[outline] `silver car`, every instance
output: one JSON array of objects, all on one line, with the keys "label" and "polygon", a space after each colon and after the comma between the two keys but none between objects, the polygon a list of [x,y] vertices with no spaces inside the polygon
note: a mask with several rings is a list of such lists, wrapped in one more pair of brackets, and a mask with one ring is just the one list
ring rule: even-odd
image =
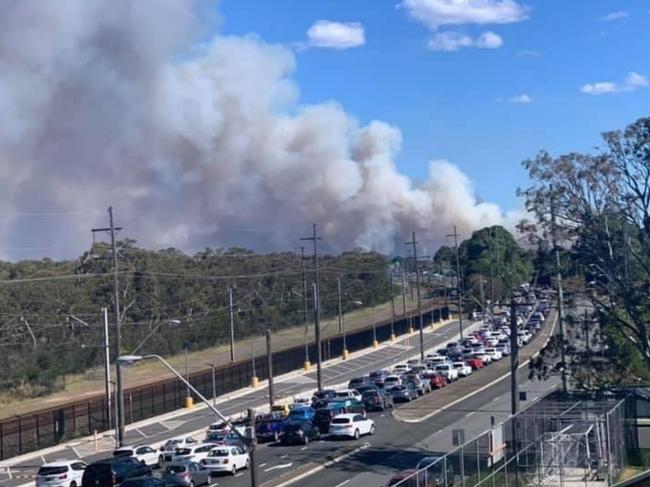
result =
[{"label": "silver car", "polygon": [[210,470],[195,462],[188,462],[186,463],[175,463],[167,466],[162,479],[166,486],[197,487],[203,485],[209,485],[210,481]]}]

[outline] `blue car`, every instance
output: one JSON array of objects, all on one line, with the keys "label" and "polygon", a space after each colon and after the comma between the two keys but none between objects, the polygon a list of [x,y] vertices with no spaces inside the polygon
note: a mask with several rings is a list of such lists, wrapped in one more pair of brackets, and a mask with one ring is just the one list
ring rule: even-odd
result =
[{"label": "blue car", "polygon": [[315,410],[308,406],[302,407],[292,409],[287,417],[287,421],[296,422],[311,422],[315,415]]},{"label": "blue car", "polygon": [[288,423],[288,420],[279,415],[270,415],[263,418],[256,428],[256,435],[259,441],[277,441],[279,440],[285,425]]}]

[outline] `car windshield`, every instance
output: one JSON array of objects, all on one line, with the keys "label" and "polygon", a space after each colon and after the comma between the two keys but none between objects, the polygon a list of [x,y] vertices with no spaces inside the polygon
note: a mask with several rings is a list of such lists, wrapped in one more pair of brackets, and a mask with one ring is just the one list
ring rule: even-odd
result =
[{"label": "car windshield", "polygon": [[365,391],[362,396],[364,398],[371,398],[376,396],[377,394],[378,393],[374,390],[368,390],[370,391]]},{"label": "car windshield", "polygon": [[226,449],[219,449],[217,450],[213,450],[209,455],[209,456],[214,457],[225,457],[229,456],[229,451]]},{"label": "car windshield", "polygon": [[116,457],[127,457],[132,456],[133,452],[132,450],[128,450],[124,449],[126,450],[117,450],[113,452],[113,455]]},{"label": "car windshield", "polygon": [[169,474],[176,474],[185,472],[187,467],[186,465],[169,465],[168,467],[167,465],[165,472]]},{"label": "car windshield", "polygon": [[218,433],[214,434],[211,434],[208,436],[210,441],[215,441],[217,442],[222,441],[226,438],[226,434],[222,433]]},{"label": "car windshield", "polygon": [[350,418],[335,418],[332,420],[332,424],[347,424],[350,422]]},{"label": "car windshield", "polygon": [[67,466],[42,466],[38,471],[38,475],[41,476],[54,475],[58,475],[63,474],[67,472],[68,468]]},{"label": "car windshield", "polygon": [[179,455],[188,455],[191,453],[191,449],[187,448],[180,448],[176,449],[176,454]]},{"label": "car windshield", "polygon": [[285,433],[290,432],[295,432],[299,431],[303,429],[303,426],[300,424],[287,424],[289,425],[285,426],[284,431]]}]

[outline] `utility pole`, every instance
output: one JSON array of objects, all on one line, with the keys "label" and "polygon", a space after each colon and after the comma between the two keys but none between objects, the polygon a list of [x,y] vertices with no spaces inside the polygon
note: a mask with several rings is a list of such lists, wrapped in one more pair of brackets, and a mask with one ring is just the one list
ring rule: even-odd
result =
[{"label": "utility pole", "polygon": [[416,276],[417,306],[419,318],[419,327],[420,349],[421,360],[424,360],[425,355],[424,348],[423,321],[421,306],[421,299],[419,277],[419,273],[417,251],[417,244],[415,232],[412,232],[412,241],[404,243],[412,246],[414,263]]},{"label": "utility pole", "polygon": [[518,409],[518,390],[517,371],[519,366],[518,347],[518,336],[517,317],[516,313],[517,307],[516,302],[511,297],[510,310],[510,361],[511,383],[511,414],[513,415],[517,413]]},{"label": "utility pole", "polygon": [[308,306],[307,285],[306,272],[304,250],[304,246],[301,246],[301,261],[302,271],[303,303],[303,318],[305,330],[304,334],[305,348],[305,353],[304,366],[305,370],[309,370],[311,366],[309,355],[308,333],[309,329],[308,320]]},{"label": "utility pole", "polygon": [[348,356],[347,344],[345,326],[343,317],[342,304],[341,278],[339,278],[337,279],[338,299],[338,308],[339,328],[339,332],[342,336],[342,345],[343,343],[342,358],[343,360],[347,360]]},{"label": "utility pole", "polygon": [[[121,324],[119,296],[118,264],[116,242],[116,233],[123,228],[114,226],[114,217],[112,206],[108,208],[109,222],[109,227],[91,229],[94,235],[95,232],[108,232],[110,236],[113,273],[113,280],[115,332],[115,357],[120,356],[122,351],[121,344]],[[117,415],[116,419],[117,441],[118,446],[123,446],[125,431],[124,400],[121,365],[117,360],[115,364],[116,370],[116,397]]]},{"label": "utility pole", "polygon": [[234,327],[234,311],[233,296],[233,292],[232,287],[228,287],[229,299],[229,304],[230,326],[230,361],[231,363],[235,361],[235,350]]},{"label": "utility pole", "polygon": [[402,293],[402,300],[403,316],[406,316],[406,303],[405,298],[406,300],[405,293],[405,278],[404,269],[401,269]]},{"label": "utility pole", "polygon": [[458,237],[457,228],[454,224],[454,233],[447,236],[454,238],[455,251],[456,257],[457,290],[458,308],[459,321],[460,337],[461,342],[464,338],[463,331],[463,320],[462,297],[462,288],[461,284],[460,263],[459,256]]},{"label": "utility pole", "polygon": [[320,316],[320,294],[318,248],[317,242],[322,239],[317,236],[317,224],[314,222],[312,236],[301,238],[304,241],[313,241],[314,255],[313,253],[315,282],[314,283],[314,315],[315,337],[317,353],[317,386],[319,391],[323,389],[322,378],[322,346],[321,339]]},{"label": "utility pole", "polygon": [[267,326],[266,331],[266,347],[268,370],[268,382],[269,402],[270,410],[271,412],[274,405],[274,395],[273,372],[273,361],[271,341],[271,331]]},{"label": "utility pole", "polygon": [[105,373],[105,390],[108,430],[112,429],[111,387],[110,360],[110,351],[108,323],[108,310],[104,307],[102,311],[104,330],[104,351]]},{"label": "utility pole", "polygon": [[558,314],[559,334],[561,357],[562,366],[561,371],[562,391],[566,393],[568,389],[567,382],[565,339],[565,330],[564,307],[561,267],[560,254],[557,238],[557,234],[556,213],[553,194],[553,188],[551,185],[551,207],[552,241],[554,249],[556,268],[557,290]]},{"label": "utility pole", "polygon": [[394,273],[391,268],[390,279],[391,305],[391,330],[390,341],[394,341],[396,337],[394,332],[395,310],[395,292],[394,277]]},{"label": "utility pole", "polygon": [[343,324],[342,303],[341,280],[339,277],[337,280],[338,308],[338,316],[339,334],[343,334]]},{"label": "utility pole", "polygon": [[249,445],[250,447],[250,465],[251,487],[259,487],[259,475],[257,457],[257,449],[256,426],[256,413],[254,408],[248,408],[248,416],[250,427]]}]

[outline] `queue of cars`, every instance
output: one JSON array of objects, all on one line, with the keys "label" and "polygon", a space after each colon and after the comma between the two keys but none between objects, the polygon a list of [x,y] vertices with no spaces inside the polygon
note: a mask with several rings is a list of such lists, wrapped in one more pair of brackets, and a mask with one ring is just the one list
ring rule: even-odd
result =
[{"label": "queue of cars", "polygon": [[[433,354],[427,355],[423,362],[414,360],[393,367],[395,383],[407,381],[409,376],[415,374],[424,375],[417,366],[424,365],[428,372],[423,373],[444,379],[445,383],[464,377],[481,368],[510,354],[510,326],[512,317],[509,310],[503,309],[490,316],[482,317],[483,324],[479,330],[458,343],[453,342]],[[522,347],[529,343],[541,328],[550,308],[547,292],[540,288],[536,289],[524,284],[514,292],[513,300],[518,304],[514,319],[517,324],[517,346]],[[454,484],[455,476],[452,461],[442,461],[442,456],[425,456],[414,468],[402,471],[396,474],[389,480],[387,487],[398,485],[402,487],[450,487]],[[450,369],[455,369],[457,374],[452,373]]]}]

